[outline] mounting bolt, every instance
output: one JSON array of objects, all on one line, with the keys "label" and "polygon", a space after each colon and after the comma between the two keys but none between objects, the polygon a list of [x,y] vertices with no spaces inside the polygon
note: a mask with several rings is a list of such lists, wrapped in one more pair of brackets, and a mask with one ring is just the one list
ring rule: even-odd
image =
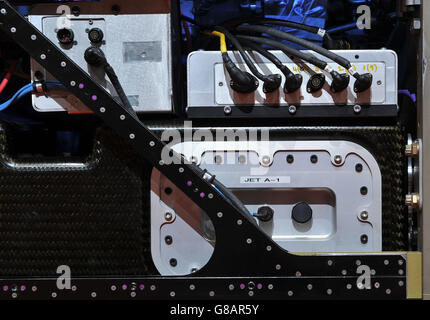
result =
[{"label": "mounting bolt", "polygon": [[366,211],[362,211],[360,214],[360,219],[363,220],[367,220],[368,218],[368,212]]},{"label": "mounting bolt", "polygon": [[165,220],[167,221],[171,221],[173,219],[173,215],[169,212],[165,213]]},{"label": "mounting bolt", "polygon": [[266,156],[268,155],[262,157],[262,164],[266,166],[268,166],[270,164],[271,160],[270,156]]},{"label": "mounting bolt", "polygon": [[409,206],[415,209],[419,207],[420,203],[420,195],[417,193],[414,193],[406,195],[405,201],[405,205],[408,206]]},{"label": "mounting bolt", "polygon": [[354,113],[358,114],[360,113],[362,109],[360,105],[354,105],[354,108],[353,106]]},{"label": "mounting bolt", "polygon": [[342,163],[343,159],[341,155],[336,155],[334,159],[335,164],[340,165]]},{"label": "mounting bolt", "polygon": [[2,8],[0,11],[1,14],[6,15],[7,13],[6,9]]},{"label": "mounting bolt", "polygon": [[232,110],[230,106],[225,106],[224,109],[224,113],[227,115],[231,114]]},{"label": "mounting bolt", "polygon": [[294,114],[297,112],[297,107],[293,105],[289,106],[289,110],[288,108],[289,113],[293,115]]},{"label": "mounting bolt", "polygon": [[416,157],[419,155],[420,149],[420,145],[418,141],[414,141],[413,143],[407,145],[405,149],[405,155],[408,157]]}]

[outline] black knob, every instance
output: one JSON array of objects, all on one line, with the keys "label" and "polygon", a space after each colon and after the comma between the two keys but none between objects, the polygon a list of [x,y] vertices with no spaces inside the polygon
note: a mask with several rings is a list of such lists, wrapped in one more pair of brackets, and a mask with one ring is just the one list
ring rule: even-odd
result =
[{"label": "black knob", "polygon": [[258,211],[254,216],[258,218],[260,221],[265,222],[271,221],[273,219],[274,211],[273,209],[268,206],[263,206],[258,209]]},{"label": "black knob", "polygon": [[102,30],[98,28],[94,28],[90,30],[89,29],[88,36],[89,40],[93,43],[98,43],[102,42],[103,38],[104,38],[104,34]]},{"label": "black knob", "polygon": [[292,210],[292,218],[295,222],[300,223],[305,223],[311,220],[312,216],[312,210],[310,206],[306,203],[302,202],[295,205]]},{"label": "black knob", "polygon": [[309,93],[313,93],[318,91],[321,90],[325,83],[325,77],[324,75],[320,73],[315,73],[317,74],[312,75],[308,82],[307,86],[307,90]]}]

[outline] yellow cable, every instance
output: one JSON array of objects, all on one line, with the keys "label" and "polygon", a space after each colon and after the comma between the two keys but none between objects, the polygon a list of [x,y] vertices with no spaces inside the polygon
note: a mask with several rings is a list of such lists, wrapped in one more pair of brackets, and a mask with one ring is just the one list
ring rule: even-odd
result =
[{"label": "yellow cable", "polygon": [[209,34],[216,36],[218,36],[220,39],[220,47],[221,53],[227,53],[227,48],[225,35],[222,33],[217,31],[213,31]]}]

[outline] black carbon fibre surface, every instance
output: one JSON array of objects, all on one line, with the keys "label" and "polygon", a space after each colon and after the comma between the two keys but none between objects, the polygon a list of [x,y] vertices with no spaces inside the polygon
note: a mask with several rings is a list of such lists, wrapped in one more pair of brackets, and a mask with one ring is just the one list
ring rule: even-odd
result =
[{"label": "black carbon fibre surface", "polygon": [[[0,276],[6,277],[31,276],[54,276],[58,265],[69,265],[74,276],[124,276],[157,274],[151,260],[149,237],[149,181],[152,168],[139,160],[136,154],[115,134],[103,129],[97,133],[95,146],[91,156],[76,167],[73,161],[54,161],[42,164],[20,162],[11,158],[7,147],[13,143],[12,137],[3,130],[0,135],[0,235]],[[287,128],[272,130],[270,139],[345,139],[360,143],[372,152],[380,165],[383,178],[383,250],[395,251],[407,249],[407,221],[403,200],[405,192],[405,159],[403,153],[405,142],[405,135],[401,127],[394,127],[331,128]]]}]

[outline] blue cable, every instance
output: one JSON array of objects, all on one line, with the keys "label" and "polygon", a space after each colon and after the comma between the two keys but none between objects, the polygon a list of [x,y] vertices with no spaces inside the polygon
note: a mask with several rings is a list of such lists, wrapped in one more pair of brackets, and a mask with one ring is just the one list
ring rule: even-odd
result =
[{"label": "blue cable", "polygon": [[[6,109],[14,103],[22,98],[27,95],[33,92],[33,84],[30,83],[23,87],[19,90],[8,100],[0,105],[0,111],[2,111]],[[52,81],[47,81],[46,84],[47,88],[51,89],[54,88],[64,88],[64,87],[61,83]]]}]

